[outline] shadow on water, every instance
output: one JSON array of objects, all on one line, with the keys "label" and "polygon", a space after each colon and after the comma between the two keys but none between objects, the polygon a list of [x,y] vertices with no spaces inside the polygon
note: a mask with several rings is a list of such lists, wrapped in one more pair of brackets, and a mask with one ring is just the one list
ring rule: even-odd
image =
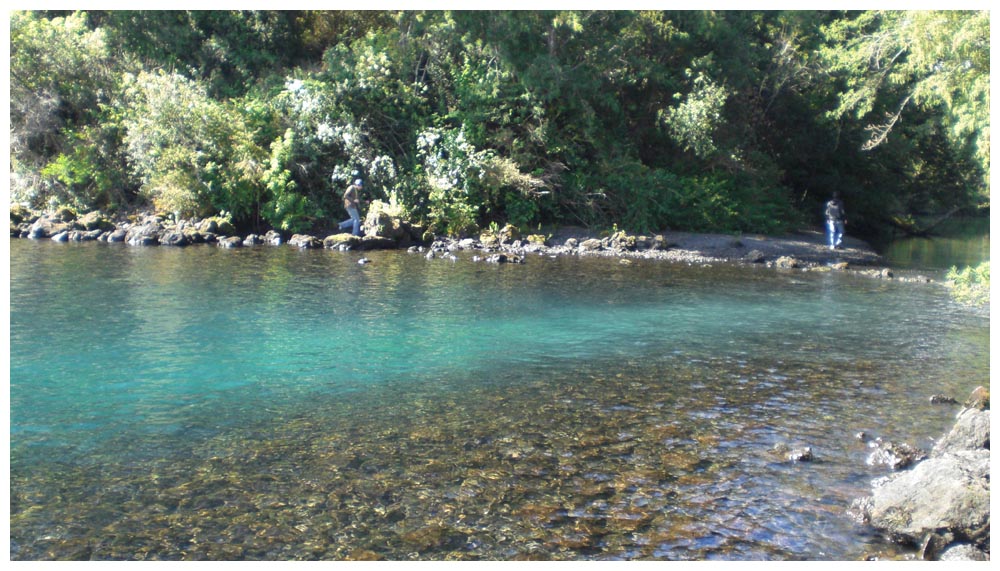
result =
[{"label": "shadow on water", "polygon": [[977,265],[990,259],[990,218],[978,217],[952,220],[935,229],[935,235],[930,237],[899,237],[887,239],[881,244],[877,244],[876,248],[890,266],[903,269],[926,270],[946,270],[954,266],[960,268]]}]

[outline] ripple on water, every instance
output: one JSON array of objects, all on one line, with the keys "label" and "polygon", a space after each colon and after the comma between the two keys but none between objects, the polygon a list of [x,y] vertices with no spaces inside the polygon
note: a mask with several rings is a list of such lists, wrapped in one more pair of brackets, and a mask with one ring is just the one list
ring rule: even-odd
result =
[{"label": "ripple on water", "polygon": [[[506,268],[456,264],[438,267],[401,253],[374,253],[363,271],[344,254],[267,249],[238,253],[192,248],[185,255],[91,246],[71,249],[12,248],[11,559],[311,560],[320,559],[464,560],[483,559],[851,559],[886,546],[842,513],[875,474],[853,433],[936,436],[954,415],[927,403],[924,393],[967,390],[948,373],[959,365],[969,378],[988,379],[988,318],[958,315],[931,291],[870,286],[856,280],[804,274],[786,291],[780,274],[746,281],[736,269],[691,270],[665,265],[620,266],[592,261]],[[89,295],[117,312],[116,325],[132,325],[128,335],[99,332],[78,314]],[[816,463],[791,462],[774,451],[777,444],[814,447]],[[73,360],[96,340],[109,346],[81,366]],[[343,291],[361,308],[359,321],[342,310]],[[94,267],[99,279],[89,284],[81,267]],[[123,287],[108,292],[100,280],[114,280]],[[77,281],[46,280],[77,271]],[[43,323],[66,322],[55,332]]]}]

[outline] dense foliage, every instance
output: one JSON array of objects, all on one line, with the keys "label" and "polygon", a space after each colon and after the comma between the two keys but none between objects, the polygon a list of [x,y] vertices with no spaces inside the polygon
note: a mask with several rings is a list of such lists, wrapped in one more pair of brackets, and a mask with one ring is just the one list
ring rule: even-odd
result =
[{"label": "dense foliage", "polygon": [[989,13],[956,11],[748,12],[521,11],[517,12],[96,11],[11,13],[11,199],[26,206],[116,210],[152,207],[179,216],[227,215],[243,226],[298,231],[327,228],[344,215],[339,197],[352,177],[363,177],[367,193],[438,233],[462,234],[497,221],[524,226],[566,224],[646,230],[777,232],[818,221],[819,205],[838,190],[847,202],[855,232],[929,213],[989,208]]}]

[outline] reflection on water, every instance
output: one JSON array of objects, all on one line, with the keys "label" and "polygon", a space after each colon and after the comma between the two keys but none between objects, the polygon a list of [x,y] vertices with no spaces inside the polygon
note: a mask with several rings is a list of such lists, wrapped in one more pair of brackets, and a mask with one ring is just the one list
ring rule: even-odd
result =
[{"label": "reflection on water", "polygon": [[884,259],[894,267],[925,270],[946,270],[954,266],[960,268],[974,266],[990,259],[989,218],[976,218],[972,219],[959,219],[937,228],[941,235],[928,238],[922,237],[909,237],[893,240],[881,249]]},{"label": "reflection on water", "polygon": [[[865,465],[866,448],[852,436],[860,430],[926,447],[950,425],[955,409],[929,405],[930,393],[963,395],[988,379],[988,316],[956,307],[934,286],[884,282],[842,275],[639,263],[624,267],[609,260],[534,258],[521,267],[425,259],[399,252],[369,253],[372,263],[360,267],[354,254],[264,247],[233,252],[208,247],[179,249],[14,242],[11,257],[11,554],[13,559],[669,559],[853,559],[892,548],[847,517],[844,509],[884,471]],[[775,450],[777,445],[813,447],[816,462],[792,462]]]}]

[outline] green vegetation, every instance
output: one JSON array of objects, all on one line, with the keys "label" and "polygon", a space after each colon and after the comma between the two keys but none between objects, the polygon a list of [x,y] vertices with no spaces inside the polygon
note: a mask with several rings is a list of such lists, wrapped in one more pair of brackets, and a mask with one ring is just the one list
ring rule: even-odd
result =
[{"label": "green vegetation", "polygon": [[956,267],[952,267],[947,274],[947,278],[951,283],[953,297],[959,301],[971,305],[980,306],[989,303],[990,297],[990,261],[985,261],[974,267],[967,267],[960,270]]},{"label": "green vegetation", "polygon": [[494,222],[532,228],[544,223],[647,231],[664,229],[774,233],[818,222],[820,206],[835,190],[848,202],[853,232],[868,232],[913,216],[962,210],[971,213],[989,208],[989,12],[960,11],[785,12],[647,11],[390,12],[308,11],[11,11],[11,205],[117,211],[151,208],[181,217],[226,214],[240,227],[294,232],[327,229],[344,216],[340,195],[354,176],[365,178],[367,194],[433,232],[470,236]]}]

